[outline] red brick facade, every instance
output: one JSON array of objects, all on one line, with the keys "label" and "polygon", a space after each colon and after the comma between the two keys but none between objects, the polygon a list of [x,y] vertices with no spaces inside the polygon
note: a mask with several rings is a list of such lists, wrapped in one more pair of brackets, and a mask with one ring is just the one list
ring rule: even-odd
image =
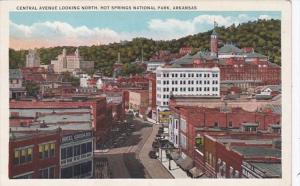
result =
[{"label": "red brick facade", "polygon": [[[49,167],[54,167],[54,178],[59,178],[59,163],[60,157],[59,159],[60,139],[60,133],[57,129],[57,131],[50,134],[49,133],[45,134],[41,134],[34,132],[32,134],[28,139],[10,140],[9,143],[9,178],[29,172],[33,171],[32,176],[32,178],[39,178],[39,171],[42,169]],[[14,150],[18,148],[26,147],[27,146],[31,146],[33,147],[32,156],[32,161],[17,165],[15,165],[14,160]],[[55,144],[55,153],[54,157],[50,158],[42,159],[39,158],[39,147],[38,145],[42,143],[46,143],[48,142],[54,142]]]},{"label": "red brick facade", "polygon": [[85,101],[11,101],[10,104],[10,108],[69,108],[88,107],[92,108],[92,113],[94,120],[93,118],[92,124],[94,132],[95,137],[97,142],[104,140],[107,136],[107,135],[112,127],[112,110],[111,106],[107,106],[106,99],[105,97],[98,97],[100,98],[96,98]]}]

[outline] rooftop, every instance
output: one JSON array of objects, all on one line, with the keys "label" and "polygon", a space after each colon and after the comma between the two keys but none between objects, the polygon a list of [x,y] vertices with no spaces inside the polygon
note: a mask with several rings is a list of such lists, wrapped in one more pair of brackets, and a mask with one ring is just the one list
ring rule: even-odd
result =
[{"label": "rooftop", "polygon": [[251,164],[255,167],[259,168],[261,170],[269,177],[281,177],[282,173],[282,167],[281,163],[262,163],[252,162]]},{"label": "rooftop", "polygon": [[9,69],[9,78],[12,79],[22,79],[23,77],[20,69]]},{"label": "rooftop", "polygon": [[233,150],[237,152],[247,158],[248,157],[272,157],[281,158],[281,151],[277,149],[273,148],[252,146],[233,146],[232,149]]}]

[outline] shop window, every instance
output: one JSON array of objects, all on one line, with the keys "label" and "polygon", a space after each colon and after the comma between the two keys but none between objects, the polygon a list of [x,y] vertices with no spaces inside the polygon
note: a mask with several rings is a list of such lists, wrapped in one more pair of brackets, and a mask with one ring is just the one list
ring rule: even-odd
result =
[{"label": "shop window", "polygon": [[75,147],[74,145],[74,156],[79,156],[80,154],[80,145],[76,145]]},{"label": "shop window", "polygon": [[81,153],[84,154],[87,152],[87,147],[86,143],[82,144],[81,145]]},{"label": "shop window", "polygon": [[92,142],[88,142],[90,143],[87,143],[87,150],[88,154],[90,152],[92,152]]}]

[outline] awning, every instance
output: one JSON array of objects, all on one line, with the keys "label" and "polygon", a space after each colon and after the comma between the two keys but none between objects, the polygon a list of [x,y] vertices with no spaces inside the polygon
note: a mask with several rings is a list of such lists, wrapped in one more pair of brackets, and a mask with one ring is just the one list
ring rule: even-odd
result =
[{"label": "awning", "polygon": [[187,157],[179,161],[177,161],[178,164],[182,169],[187,171],[193,168],[193,161],[190,157],[186,156]]},{"label": "awning", "polygon": [[201,170],[196,167],[194,167],[188,171],[192,174],[193,178],[197,178],[202,176],[204,174]]},{"label": "awning", "polygon": [[170,154],[172,158],[172,159],[176,161],[177,160],[181,157],[179,153],[177,152],[171,152]]}]

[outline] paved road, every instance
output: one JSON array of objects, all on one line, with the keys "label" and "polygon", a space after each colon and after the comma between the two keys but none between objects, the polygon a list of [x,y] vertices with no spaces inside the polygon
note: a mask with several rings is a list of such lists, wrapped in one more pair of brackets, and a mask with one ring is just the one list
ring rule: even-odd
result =
[{"label": "paved road", "polygon": [[152,151],[152,143],[154,140],[158,131],[159,127],[158,125],[154,125],[153,128],[153,130],[147,141],[141,150],[138,156],[139,156],[139,158],[147,170],[151,178],[173,178],[171,174],[166,169],[157,159],[151,159],[148,155],[148,153],[151,149]]},{"label": "paved road", "polygon": [[104,157],[108,159],[108,163],[112,174],[112,178],[173,178],[167,170],[162,166],[158,160],[149,158],[148,154],[152,147],[152,143],[157,133],[159,126],[153,124],[136,119],[132,122],[135,125],[133,133],[129,136],[127,138],[126,142],[121,146],[123,147],[109,149],[111,150],[106,153],[95,153],[95,158],[100,157]]}]

